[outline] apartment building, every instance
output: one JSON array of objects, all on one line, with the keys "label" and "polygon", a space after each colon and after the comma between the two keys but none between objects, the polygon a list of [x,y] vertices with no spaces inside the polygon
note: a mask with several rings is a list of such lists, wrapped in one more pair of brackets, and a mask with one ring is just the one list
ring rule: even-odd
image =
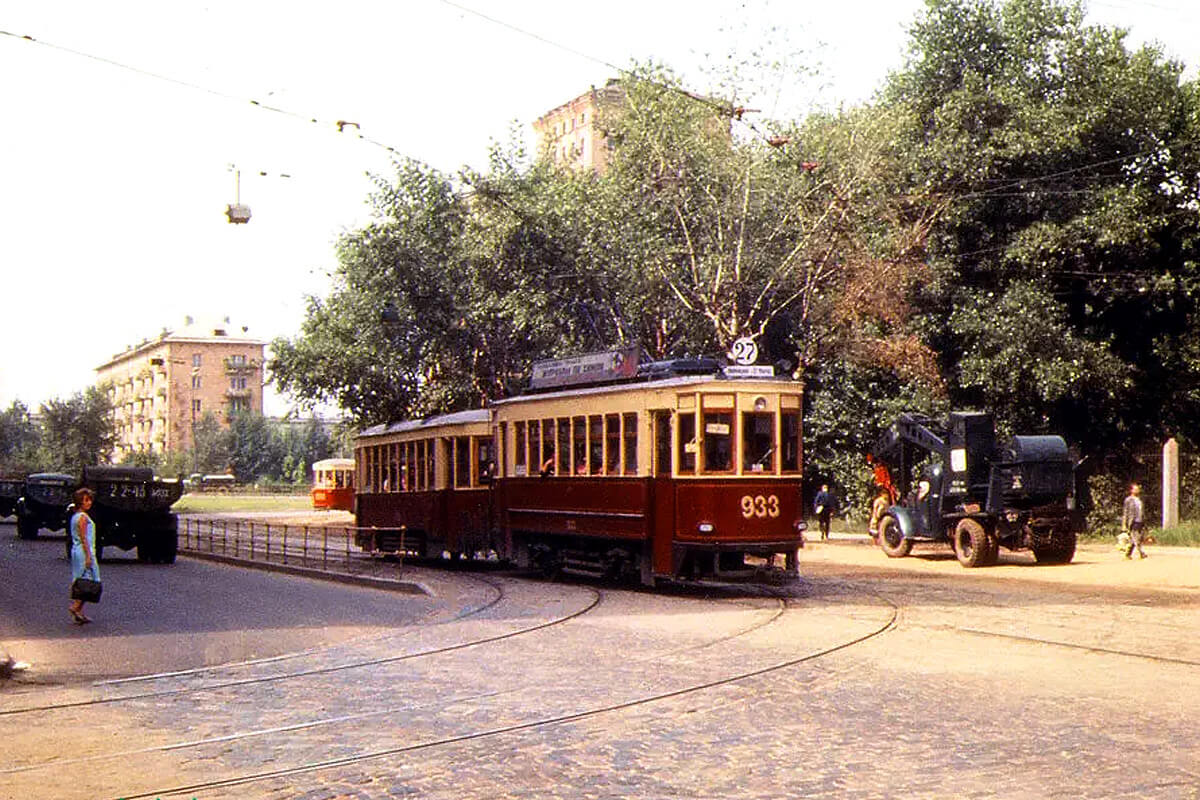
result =
[{"label": "apartment building", "polygon": [[108,386],[117,438],[113,459],[120,462],[128,453],[182,451],[192,448],[194,426],[210,410],[225,427],[238,411],[262,411],[264,342],[249,336],[246,327],[233,327],[228,318],[214,322],[200,322],[187,316],[183,326],[125,350],[97,368],[97,385]]},{"label": "apartment building", "polygon": [[539,153],[549,158],[558,166],[580,169],[588,169],[602,173],[607,166],[609,155],[609,143],[598,123],[602,114],[617,107],[624,98],[624,91],[617,79],[612,79],[601,89],[592,88],[587,92],[548,112],[533,123]]}]

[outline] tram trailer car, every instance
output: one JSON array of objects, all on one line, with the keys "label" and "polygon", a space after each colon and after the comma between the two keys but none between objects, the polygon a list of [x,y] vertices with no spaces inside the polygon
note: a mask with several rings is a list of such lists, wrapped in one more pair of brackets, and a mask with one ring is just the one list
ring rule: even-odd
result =
[{"label": "tram trailer car", "polygon": [[481,409],[375,426],[362,432],[356,440],[355,511],[357,545],[369,553],[403,553],[425,558],[440,557],[444,551],[456,558],[499,549],[494,537],[493,504],[490,488],[494,462],[490,411]]},{"label": "tram trailer car", "polygon": [[[494,403],[489,409],[370,429],[360,436],[356,449],[359,487],[404,486],[404,491],[358,491],[359,544],[384,552],[405,540],[405,550],[436,556],[438,548],[469,555],[485,546],[521,567],[597,576],[633,575],[649,586],[663,578],[717,579],[748,578],[756,572],[745,557],[784,555],[785,570],[795,575],[805,527],[801,496],[801,388],[797,382],[773,377],[760,368],[744,378],[708,359],[651,363],[630,374],[637,355],[627,352],[580,358],[611,358],[621,369],[597,368],[567,360],[544,362],[541,375],[582,374],[594,376],[583,384],[535,375],[530,393]],[[426,489],[395,478],[413,473],[429,472]]]}]

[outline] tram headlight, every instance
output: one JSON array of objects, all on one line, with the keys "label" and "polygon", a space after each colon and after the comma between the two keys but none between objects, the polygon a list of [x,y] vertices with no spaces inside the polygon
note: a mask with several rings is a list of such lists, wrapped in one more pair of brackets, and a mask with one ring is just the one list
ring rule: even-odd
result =
[{"label": "tram headlight", "polygon": [[706,534],[710,534],[714,532],[714,526],[712,523],[702,522],[697,525],[697,529],[699,533]]},{"label": "tram headlight", "polygon": [[802,533],[807,530],[807,523],[802,520],[795,522],[795,530]]}]

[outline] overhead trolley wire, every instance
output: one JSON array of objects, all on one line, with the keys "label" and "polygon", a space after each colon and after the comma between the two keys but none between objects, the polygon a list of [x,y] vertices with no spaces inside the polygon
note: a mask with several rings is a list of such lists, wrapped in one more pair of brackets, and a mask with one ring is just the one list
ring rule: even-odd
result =
[{"label": "overhead trolley wire", "polygon": [[92,53],[68,47],[23,34],[0,30],[0,36],[26,41],[32,44],[112,66],[122,70],[207,94],[233,102],[246,103],[260,109],[312,124],[336,128],[338,133],[348,133],[359,140],[397,155],[423,162],[425,160],[412,157],[392,146],[364,134],[359,123],[344,119],[326,120],[292,111],[248,97],[231,94],[211,87],[166,75]]}]

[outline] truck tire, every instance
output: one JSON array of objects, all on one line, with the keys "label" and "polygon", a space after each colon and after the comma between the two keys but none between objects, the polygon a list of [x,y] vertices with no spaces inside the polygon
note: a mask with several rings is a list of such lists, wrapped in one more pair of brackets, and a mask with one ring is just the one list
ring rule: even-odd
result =
[{"label": "truck tire", "polygon": [[1077,540],[1075,531],[1068,529],[1059,529],[1054,532],[1049,543],[1041,546],[1036,546],[1032,548],[1036,562],[1040,564],[1066,564],[1072,560],[1076,549]]},{"label": "truck tire", "polygon": [[18,516],[17,525],[17,534],[19,539],[26,540],[32,540],[37,538],[40,527],[36,518],[24,516]]},{"label": "truck tire", "polygon": [[171,530],[169,531],[164,531],[164,535],[159,552],[159,563],[166,564],[174,564],[176,560],[178,549],[178,535],[177,530]]},{"label": "truck tire", "polygon": [[148,536],[143,533],[139,533],[136,543],[136,556],[139,563],[156,563],[157,546],[153,537]]},{"label": "truck tire", "polygon": [[983,566],[994,563],[998,552],[998,547],[995,541],[978,521],[969,518],[960,520],[954,531],[954,547],[955,553],[961,565],[968,568]]},{"label": "truck tire", "polygon": [[907,556],[912,550],[912,540],[904,537],[898,520],[890,514],[884,516],[879,522],[879,543],[885,554],[892,558],[899,558]]}]

